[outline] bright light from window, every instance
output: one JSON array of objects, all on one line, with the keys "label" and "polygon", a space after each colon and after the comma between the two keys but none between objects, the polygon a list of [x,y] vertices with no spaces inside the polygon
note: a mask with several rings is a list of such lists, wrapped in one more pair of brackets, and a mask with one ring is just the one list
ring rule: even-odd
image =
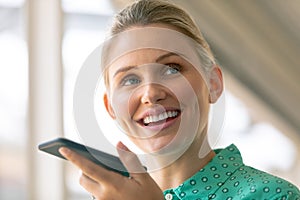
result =
[{"label": "bright light from window", "polygon": [[64,82],[65,88],[65,93],[64,98],[65,104],[64,108],[65,118],[66,123],[64,124],[65,128],[65,132],[66,136],[75,140],[79,140],[78,139],[75,126],[72,113],[73,114],[71,102],[73,102],[73,91],[77,75],[83,63],[90,53],[99,45],[104,41],[105,31],[77,30],[72,29],[66,32],[63,43],[63,57],[65,73],[65,78]]},{"label": "bright light from window", "polygon": [[25,0],[0,0],[0,7],[20,7],[24,4]]},{"label": "bright light from window", "polygon": [[248,109],[241,100],[238,99],[229,92],[227,92],[226,98],[227,106],[226,110],[227,110],[223,133],[218,145],[222,147],[233,143],[239,147],[245,163],[259,169],[271,172],[274,170],[280,170],[285,171],[291,168],[296,159],[296,148],[293,142],[271,124],[267,122],[258,121],[253,121],[250,113]]},{"label": "bright light from window", "polygon": [[63,0],[62,2],[63,10],[68,13],[82,13],[100,15],[112,15],[113,13],[113,9],[109,1],[110,0],[93,0],[89,1],[83,0]]},{"label": "bright light from window", "polygon": [[26,43],[22,39],[7,31],[0,34],[0,53],[1,57],[0,62],[0,78],[1,82],[0,87],[0,111],[1,109],[0,115],[1,127],[0,136],[1,138],[0,143],[5,142],[9,142],[15,144],[24,144],[26,137],[24,130],[26,130],[24,120],[26,116],[26,107],[27,91],[28,93],[27,86],[28,79],[27,54]]}]

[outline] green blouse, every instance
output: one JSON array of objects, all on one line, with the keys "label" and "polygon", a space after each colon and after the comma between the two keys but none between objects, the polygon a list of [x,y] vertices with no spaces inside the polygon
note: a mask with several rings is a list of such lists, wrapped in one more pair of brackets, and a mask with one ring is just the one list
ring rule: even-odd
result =
[{"label": "green blouse", "polygon": [[239,151],[235,145],[231,145],[227,147],[228,148],[215,150],[216,156],[202,169],[186,181],[176,188],[169,189],[164,191],[165,200],[202,200],[206,199],[224,200],[251,199],[283,200],[287,199],[292,200],[300,200],[300,192],[298,188],[285,180],[250,167],[243,164],[242,158]]}]

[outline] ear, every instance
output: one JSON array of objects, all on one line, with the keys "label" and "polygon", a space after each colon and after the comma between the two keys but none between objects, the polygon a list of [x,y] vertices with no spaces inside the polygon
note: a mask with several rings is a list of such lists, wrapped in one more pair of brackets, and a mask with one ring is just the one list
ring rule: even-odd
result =
[{"label": "ear", "polygon": [[103,101],[106,109],[108,113],[111,117],[113,119],[117,118],[115,116],[115,114],[108,98],[108,96],[106,92],[103,97]]},{"label": "ear", "polygon": [[215,65],[211,71],[210,74],[210,93],[209,97],[210,103],[215,103],[221,95],[223,91],[223,77],[222,72],[219,66]]}]

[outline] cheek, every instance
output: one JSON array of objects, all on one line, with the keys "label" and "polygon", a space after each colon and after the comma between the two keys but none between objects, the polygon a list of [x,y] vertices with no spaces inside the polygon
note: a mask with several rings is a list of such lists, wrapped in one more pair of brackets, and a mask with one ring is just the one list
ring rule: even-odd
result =
[{"label": "cheek", "polygon": [[192,77],[183,78],[182,76],[182,78],[169,82],[167,86],[180,103],[180,108],[186,110],[186,117],[190,118],[193,115],[196,121],[198,120],[205,121],[208,116],[209,106],[209,104],[208,91],[206,86],[201,79]]},{"label": "cheek", "polygon": [[186,78],[188,79],[190,84],[194,91],[200,108],[203,108],[209,106],[209,93],[208,88],[205,82],[202,77],[199,73],[200,72],[195,72],[195,74],[188,74],[190,75]]},{"label": "cheek", "polygon": [[[198,83],[198,87],[194,87],[194,90],[196,94],[197,98],[197,102],[199,106],[200,111],[202,116],[206,116],[209,108],[210,103],[209,102],[209,95],[208,90],[206,86],[207,85],[201,84],[203,85],[199,84]],[[196,83],[195,85],[197,85]]]},{"label": "cheek", "polygon": [[193,87],[191,83],[184,78],[180,78],[173,81],[170,81],[165,85],[173,94],[182,107],[184,108],[188,106],[189,107],[194,105],[196,106],[198,105],[198,101],[197,92]]},{"label": "cheek", "polygon": [[117,122],[118,121],[130,120],[133,114],[136,109],[137,105],[137,101],[134,97],[134,96],[133,92],[123,91],[116,91],[112,96],[112,106],[114,110]]}]

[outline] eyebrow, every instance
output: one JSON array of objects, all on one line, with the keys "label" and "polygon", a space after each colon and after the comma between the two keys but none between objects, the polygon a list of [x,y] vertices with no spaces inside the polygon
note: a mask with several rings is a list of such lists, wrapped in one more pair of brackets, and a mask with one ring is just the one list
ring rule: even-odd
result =
[{"label": "eyebrow", "polygon": [[114,73],[113,77],[115,77],[117,74],[128,71],[132,69],[136,68],[136,66],[126,66],[128,67],[124,67],[120,69],[119,69]]},{"label": "eyebrow", "polygon": [[178,56],[178,54],[171,52],[169,53],[167,53],[160,56],[156,59],[156,62],[159,62],[164,59],[168,57],[175,56],[173,55]]},{"label": "eyebrow", "polygon": [[[117,74],[122,73],[128,71],[137,67],[138,66],[126,66],[128,67],[124,67],[120,69],[119,69],[114,73],[113,77],[115,77]],[[159,62],[168,57],[175,56],[173,55],[178,56],[178,54],[171,52],[169,53],[167,53],[160,56],[155,60],[155,62]]]}]

